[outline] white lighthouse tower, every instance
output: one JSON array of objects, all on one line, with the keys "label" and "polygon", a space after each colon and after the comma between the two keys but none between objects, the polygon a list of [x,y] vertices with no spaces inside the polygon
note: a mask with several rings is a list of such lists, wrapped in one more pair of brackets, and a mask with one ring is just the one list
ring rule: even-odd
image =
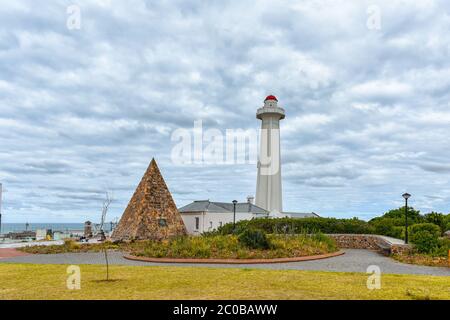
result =
[{"label": "white lighthouse tower", "polygon": [[281,169],[280,142],[280,120],[285,119],[285,110],[278,106],[278,100],[274,95],[268,95],[264,102],[264,106],[258,109],[256,116],[258,119],[262,120],[260,140],[260,146],[258,163],[257,186],[255,203],[256,205],[269,211],[271,216],[278,216],[282,215],[282,192]]}]

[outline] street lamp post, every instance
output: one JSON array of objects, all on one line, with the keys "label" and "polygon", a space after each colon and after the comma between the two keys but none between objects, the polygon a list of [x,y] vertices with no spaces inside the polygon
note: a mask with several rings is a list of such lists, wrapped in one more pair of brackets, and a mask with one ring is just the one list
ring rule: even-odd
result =
[{"label": "street lamp post", "polygon": [[408,244],[408,199],[409,199],[411,195],[409,193],[405,193],[401,196],[405,199],[405,244]]},{"label": "street lamp post", "polygon": [[236,204],[239,202],[236,200],[234,200],[232,201],[233,205],[233,233],[235,232],[236,220]]}]

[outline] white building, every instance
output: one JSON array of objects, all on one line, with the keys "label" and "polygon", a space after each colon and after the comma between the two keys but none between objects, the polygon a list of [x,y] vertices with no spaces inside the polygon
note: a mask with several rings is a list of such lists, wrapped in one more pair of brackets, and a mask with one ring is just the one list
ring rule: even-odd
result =
[{"label": "white building", "polygon": [[[185,206],[178,209],[181,215],[187,230],[188,234],[195,235],[199,235],[202,233],[212,231],[225,224],[233,222],[233,203],[219,202],[214,202],[207,200],[201,200],[199,201],[195,201]],[[268,211],[257,206],[252,203],[252,198],[248,197],[247,202],[237,203],[236,206],[236,222],[243,220],[250,220],[256,218],[270,217]],[[317,217],[319,216],[314,213],[284,213],[286,217],[298,218]]]},{"label": "white building", "polygon": [[[225,224],[233,222],[234,210],[233,203],[217,202],[212,202],[208,200],[203,200],[199,201],[195,201],[179,209],[181,215],[187,230],[188,234],[200,234],[204,232],[212,231]],[[247,202],[236,204],[236,222],[242,220],[248,220],[259,217],[267,217],[269,212],[251,203],[251,198],[249,198]]]}]

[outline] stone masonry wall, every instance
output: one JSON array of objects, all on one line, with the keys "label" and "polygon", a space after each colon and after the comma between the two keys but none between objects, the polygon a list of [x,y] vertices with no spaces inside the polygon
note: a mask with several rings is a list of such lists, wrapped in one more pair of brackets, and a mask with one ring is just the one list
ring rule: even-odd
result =
[{"label": "stone masonry wall", "polygon": [[405,254],[410,252],[411,250],[411,246],[409,245],[392,245],[391,248],[391,254]]},{"label": "stone masonry wall", "polygon": [[362,249],[366,249],[379,251],[385,254],[394,254],[405,253],[411,250],[411,246],[403,244],[392,244],[384,239],[380,235],[360,234],[329,234],[328,236],[334,239],[339,247],[341,248]]},{"label": "stone masonry wall", "polygon": [[362,249],[379,250],[380,246],[387,246],[389,245],[376,235],[347,234],[329,234],[329,236],[335,240],[339,248],[343,248]]}]

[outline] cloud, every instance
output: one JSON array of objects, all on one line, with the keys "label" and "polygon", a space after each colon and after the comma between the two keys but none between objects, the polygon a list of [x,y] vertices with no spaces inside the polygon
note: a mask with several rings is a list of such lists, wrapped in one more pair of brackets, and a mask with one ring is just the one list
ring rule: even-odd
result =
[{"label": "cloud", "polygon": [[185,1],[77,1],[81,11],[81,30],[69,30],[66,26],[68,3],[39,3],[29,0],[19,0],[1,4],[0,16],[0,180],[8,191],[4,195],[4,219],[8,221],[69,221],[98,220],[104,190],[114,190],[115,200],[109,218],[120,216],[152,157],[156,158],[178,205],[205,198],[222,201],[242,199],[255,192],[256,165],[176,165],[170,161],[172,131],[181,128],[192,128],[194,121],[202,120],[205,128],[228,129],[256,129],[260,125],[254,114],[267,94],[276,94],[286,111],[281,133],[282,143],[284,208],[289,211],[313,211],[323,215],[372,217],[402,203],[401,195],[405,190],[413,194],[412,205],[422,210],[449,211],[446,203],[430,196],[450,198],[448,167],[450,79],[450,35],[449,4],[443,0],[424,1],[406,4],[402,1],[377,1],[381,14],[381,30],[367,29],[367,8],[374,1],[259,1],[257,7],[250,0],[233,3]]}]

